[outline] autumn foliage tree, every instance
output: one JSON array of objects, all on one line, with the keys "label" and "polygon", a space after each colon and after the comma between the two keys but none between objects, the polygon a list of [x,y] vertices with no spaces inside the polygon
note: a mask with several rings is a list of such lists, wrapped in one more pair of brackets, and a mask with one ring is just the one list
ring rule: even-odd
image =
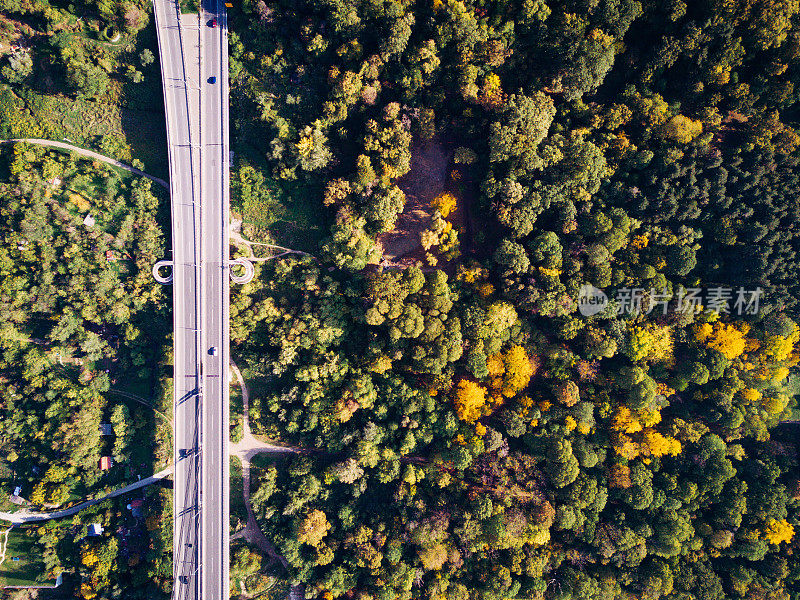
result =
[{"label": "autumn foliage tree", "polygon": [[482,416],[482,412],[486,403],[486,389],[476,382],[469,380],[462,380],[456,385],[455,392],[454,405],[459,419],[468,422],[473,422]]}]

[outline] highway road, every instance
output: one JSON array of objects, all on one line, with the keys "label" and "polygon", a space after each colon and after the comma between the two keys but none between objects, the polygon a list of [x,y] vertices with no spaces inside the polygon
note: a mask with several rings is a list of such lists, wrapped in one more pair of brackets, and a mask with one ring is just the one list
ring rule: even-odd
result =
[{"label": "highway road", "polygon": [[200,335],[201,291],[199,191],[197,167],[199,163],[197,154],[198,132],[192,125],[190,102],[191,86],[187,85],[188,79],[178,4],[171,0],[153,0],[158,38],[167,131],[170,180],[173,277],[174,364],[174,442],[175,470],[173,482],[174,519],[173,562],[176,599],[200,598],[202,593],[196,575],[200,565],[199,494],[199,456],[198,452],[200,432],[200,361],[202,340]]},{"label": "highway road", "polygon": [[229,237],[229,168],[227,23],[223,1],[205,0],[199,15],[180,15],[177,0],[153,0],[159,47],[169,148],[173,267],[175,476],[174,481],[174,599],[222,600],[229,598]]},{"label": "highway road", "polygon": [[228,86],[227,20],[222,0],[204,0],[201,17],[200,38],[201,73],[200,116],[201,259],[203,268],[201,284],[202,306],[201,329],[204,343],[202,360],[201,473],[202,505],[201,513],[202,553],[201,586],[203,599],[225,599],[229,598],[229,348],[229,195]]}]

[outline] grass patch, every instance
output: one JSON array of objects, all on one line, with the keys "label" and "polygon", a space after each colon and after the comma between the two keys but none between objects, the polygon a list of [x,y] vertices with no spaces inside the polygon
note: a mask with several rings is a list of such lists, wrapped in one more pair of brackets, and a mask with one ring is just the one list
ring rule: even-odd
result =
[{"label": "grass patch", "polygon": [[252,457],[251,462],[251,493],[257,489],[257,482],[263,472],[271,466],[278,466],[281,462],[285,462],[287,458],[294,457],[294,455],[261,453]]},{"label": "grass patch", "polygon": [[270,168],[260,151],[250,144],[243,143],[236,146],[236,164],[231,173],[232,201],[235,208],[241,211],[243,223],[242,231],[245,237],[255,242],[274,243],[315,254],[321,240],[327,233],[326,211],[320,210],[319,206],[323,191],[320,182],[303,178],[289,182],[279,182],[270,175]]},{"label": "grass patch", "polygon": [[230,521],[231,535],[242,529],[247,524],[247,512],[243,495],[243,486],[242,467],[241,462],[238,457],[232,456],[230,460],[230,481],[229,486],[230,508]]},{"label": "grass patch", "polygon": [[[11,586],[42,585],[54,584],[55,580],[46,578],[44,561],[34,544],[34,538],[26,535],[27,530],[33,532],[33,529],[13,528],[9,535],[5,561],[0,566],[0,587]],[[12,559],[19,556],[19,560]]]},{"label": "grass patch", "polygon": [[243,426],[243,399],[241,389],[237,382],[233,382],[230,392],[230,440],[235,443],[242,440]]},{"label": "grass patch", "polygon": [[14,90],[7,85],[0,85],[0,135],[3,139],[14,138],[38,138],[71,143],[77,146],[93,150],[128,163],[137,158],[144,163],[144,170],[150,174],[166,179],[168,175],[166,148],[166,135],[163,115],[151,112],[125,108],[112,104],[38,93],[30,90]]}]

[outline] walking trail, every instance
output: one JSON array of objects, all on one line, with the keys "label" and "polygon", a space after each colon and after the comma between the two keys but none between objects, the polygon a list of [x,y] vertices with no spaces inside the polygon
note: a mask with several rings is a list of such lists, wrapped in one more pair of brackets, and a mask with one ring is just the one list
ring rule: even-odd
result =
[{"label": "walking trail", "polygon": [[0,535],[3,535],[3,540],[0,544],[2,548],[0,551],[0,566],[5,561],[8,544],[8,540],[9,534],[13,526],[13,525],[1,533]]},{"label": "walking trail", "polygon": [[168,190],[170,185],[164,180],[146,173],[138,168],[128,165],[110,157],[70,144],[62,142],[32,138],[20,138],[15,139],[0,140],[0,144],[17,143],[21,142],[44,146],[70,150],[80,155],[100,161],[123,169],[140,176],[147,178]]},{"label": "walking trail", "polygon": [[231,370],[234,374],[241,389],[243,406],[243,433],[241,441],[230,444],[231,454],[238,457],[242,465],[243,495],[248,517],[246,526],[240,531],[233,535],[231,539],[243,538],[260,549],[275,560],[281,563],[284,568],[288,567],[287,561],[279,554],[260,529],[256,520],[250,499],[250,460],[254,455],[265,452],[276,453],[297,453],[295,449],[281,446],[277,446],[263,442],[253,436],[249,423],[249,391],[239,369],[231,359],[230,366]]},{"label": "walking trail", "polygon": [[31,522],[37,522],[74,515],[84,509],[99,503],[109,498],[113,498],[146,486],[161,480],[172,474],[173,470],[173,465],[170,466],[156,473],[150,477],[143,479],[118,489],[98,498],[88,500],[69,508],[50,512],[29,512],[25,510],[11,513],[4,512],[0,512],[0,520],[8,521],[14,524],[19,524]]},{"label": "walking trail", "polygon": [[[288,570],[288,563],[277,551],[260,529],[256,520],[250,499],[250,460],[255,454],[267,452],[272,453],[299,453],[299,449],[281,446],[277,446],[260,441],[253,436],[249,423],[249,391],[239,369],[231,359],[230,364],[231,370],[234,374],[241,389],[243,409],[243,434],[240,442],[231,444],[231,454],[238,456],[242,464],[243,478],[243,495],[248,517],[247,523],[244,529],[231,536],[231,539],[243,538],[250,543],[256,546]],[[304,586],[300,584],[295,584],[290,586],[287,600],[303,600],[305,596]]]},{"label": "walking trail", "polygon": [[[243,237],[239,231],[242,224],[242,220],[232,219],[229,233],[231,241],[245,246],[248,250],[249,254],[248,259],[252,262],[264,262],[273,260],[287,255],[294,254],[313,257],[313,255],[299,250],[295,250],[279,245],[256,242],[250,241]],[[278,253],[267,257],[257,257],[252,246],[258,246],[267,248]]]}]

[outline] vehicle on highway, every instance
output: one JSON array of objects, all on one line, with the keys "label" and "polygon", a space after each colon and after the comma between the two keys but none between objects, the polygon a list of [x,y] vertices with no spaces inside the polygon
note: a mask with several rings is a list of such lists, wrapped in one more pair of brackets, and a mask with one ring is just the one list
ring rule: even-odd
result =
[{"label": "vehicle on highway", "polygon": [[179,581],[183,584],[188,584],[189,578],[187,575],[182,575],[180,576],[179,577]]},{"label": "vehicle on highway", "polygon": [[180,449],[179,450],[179,458],[182,459],[187,457],[189,453],[190,452],[186,449],[182,449],[184,448]]},{"label": "vehicle on highway", "polygon": [[212,28],[216,28],[217,26],[217,21],[214,17],[214,19],[212,19],[208,22],[208,26]]},{"label": "vehicle on highway", "polygon": [[216,346],[212,347],[208,351],[210,355],[215,356],[218,354],[218,350]]},{"label": "vehicle on highway", "polygon": [[214,76],[212,76],[208,78],[208,83],[212,84],[216,83],[216,77]]}]

